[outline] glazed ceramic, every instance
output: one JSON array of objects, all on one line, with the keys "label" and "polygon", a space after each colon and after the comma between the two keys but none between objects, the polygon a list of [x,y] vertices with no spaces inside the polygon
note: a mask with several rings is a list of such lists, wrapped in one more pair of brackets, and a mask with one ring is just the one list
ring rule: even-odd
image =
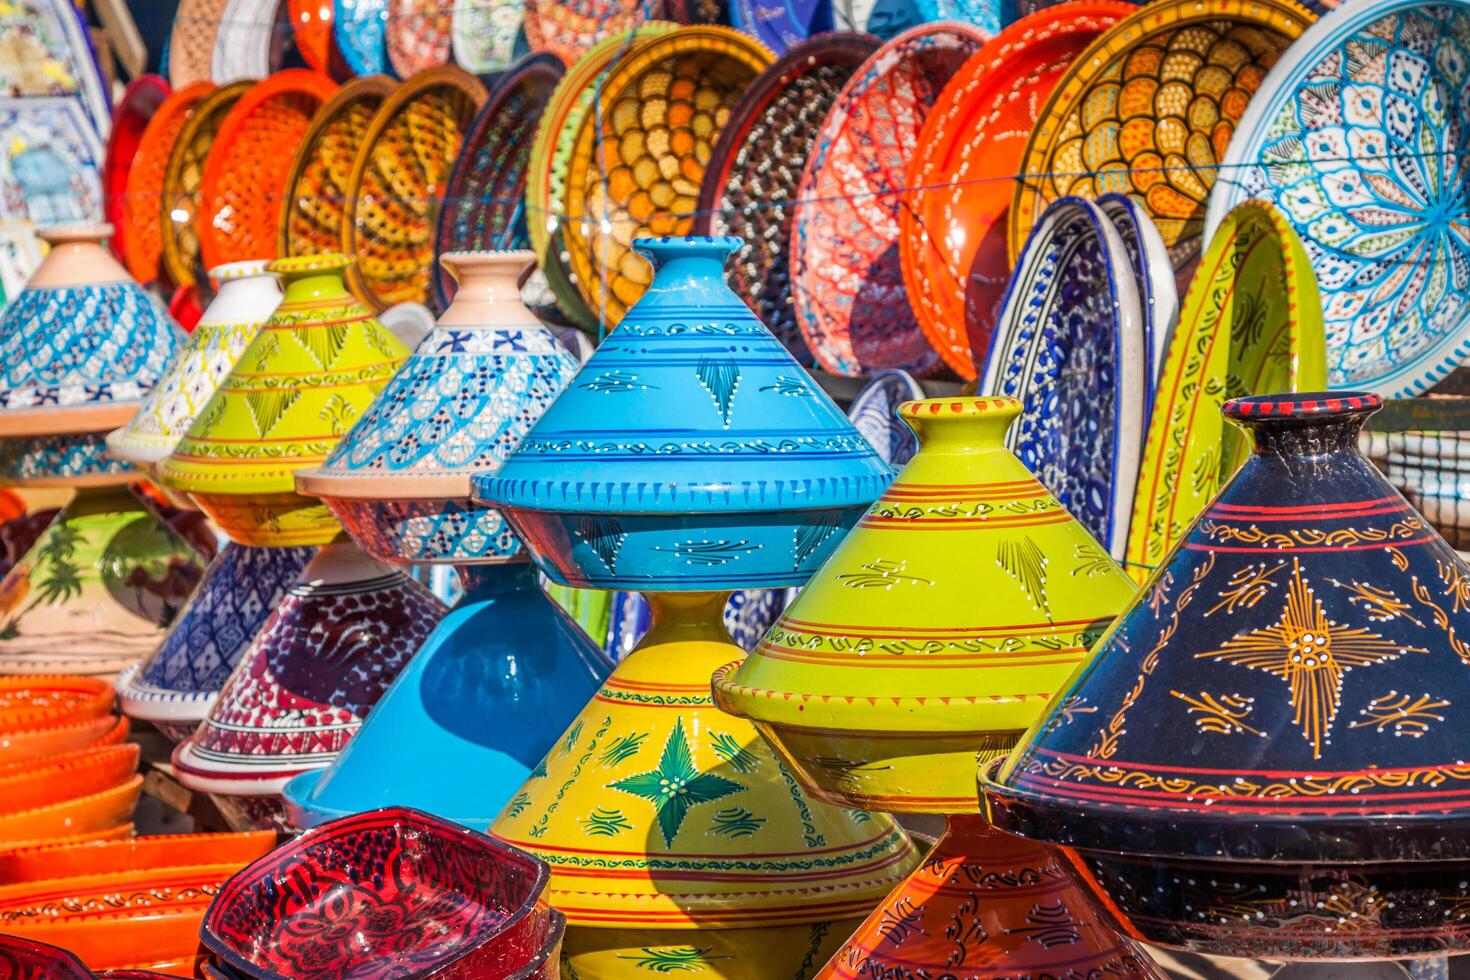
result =
[{"label": "glazed ceramic", "polygon": [[737,235],[747,242],[729,272],[730,285],[802,364],[811,364],[811,355],[799,330],[791,304],[789,266],[792,208],[770,204],[796,196],[798,183],[822,121],[847,80],[879,46],[873,36],[847,33],[823,35],[795,45],[752,82],[734,107],[713,149],[701,183],[692,234]]},{"label": "glazed ceramic", "polygon": [[59,674],[27,677],[0,677],[0,731],[11,732],[56,725],[73,724],[107,717],[111,709],[112,697],[110,686],[105,680],[80,676]]},{"label": "glazed ceramic", "polygon": [[321,466],[298,473],[297,491],[321,497],[358,543],[373,556],[386,561],[461,563],[510,559],[521,546],[504,520],[493,509],[470,502],[471,477],[497,469],[578,370],[576,362],[520,300],[518,278],[534,258],[530,252],[449,252],[442,261],[463,285],[437,324]]},{"label": "glazed ceramic", "polygon": [[71,953],[58,947],[13,936],[0,935],[0,970],[7,976],[25,980],[32,978],[48,980],[92,980],[92,973]]},{"label": "glazed ceramic", "polygon": [[[801,585],[889,480],[890,471],[848,421],[722,280],[723,261],[742,243],[734,238],[640,239],[635,247],[658,267],[650,290],[594,354],[496,473],[475,478],[475,497],[501,507],[547,576],[561,584],[598,588],[699,590]],[[711,466],[711,446],[719,446],[719,467]],[[657,454],[644,451],[649,438],[657,439]]]},{"label": "glazed ceramic", "polygon": [[246,833],[208,833],[148,836],[122,840],[41,845],[0,855],[0,884],[12,885],[85,875],[204,865],[245,865],[275,848],[275,835],[262,831]]},{"label": "glazed ceramic", "polygon": [[984,363],[991,336],[998,323],[1011,268],[1004,244],[1013,180],[1038,113],[1063,73],[1094,39],[1134,7],[1114,0],[1096,0],[1050,8],[1019,20],[988,41],[945,84],[918,135],[908,169],[897,241],[902,273],[912,312],[924,336],[951,370],[971,380]]},{"label": "glazed ceramic", "polygon": [[436,0],[388,0],[385,45],[388,62],[399,78],[408,78],[417,72],[451,63],[451,19],[453,8],[446,9]]},{"label": "glazed ceramic", "polygon": [[904,402],[923,399],[925,395],[920,385],[906,372],[893,370],[876,374],[860,391],[849,406],[848,415],[854,426],[884,462],[896,469],[909,461],[919,447],[914,430],[900,417],[899,408]]},{"label": "glazed ceramic", "polygon": [[221,125],[233,107],[253,86],[247,80],[212,89],[194,104],[167,157],[159,201],[163,270],[176,287],[194,287],[204,273],[199,234],[203,177]]},{"label": "glazed ceramic", "polygon": [[116,684],[120,709],[129,716],[150,723],[177,743],[189,737],[209,712],[223,684],[312,557],[313,549],[304,547],[260,548],[228,543],[209,566],[203,580],[173,622],[162,643],[141,662],[120,672]]},{"label": "glazed ceramic", "polygon": [[167,65],[170,84],[176,89],[199,81],[209,80],[215,43],[229,0],[180,0],[176,7],[169,37]]},{"label": "glazed ceramic", "polygon": [[52,96],[71,97],[85,108],[90,122],[97,134],[107,138],[112,122],[112,113],[105,83],[83,20],[74,6],[66,0],[25,0],[7,5],[0,19],[0,91],[23,97]]},{"label": "glazed ceramic", "polygon": [[[732,591],[725,605],[722,618],[725,628],[734,644],[744,651],[750,651],[778,618],[786,602],[787,593],[795,590],[754,589]],[[614,662],[622,660],[632,651],[651,626],[652,614],[648,602],[638,592],[619,592],[613,594],[607,611],[605,652]]]},{"label": "glazed ceramic", "polygon": [[0,768],[0,816],[7,815],[105,791],[128,781],[136,774],[140,747],[136,744],[93,747],[41,760],[12,763]]},{"label": "glazed ceramic", "polygon": [[96,745],[116,744],[126,739],[129,727],[126,718],[105,715],[85,721],[64,722],[0,731],[0,763],[35,760]]},{"label": "glazed ceramic", "polygon": [[885,40],[890,39],[924,22],[914,0],[832,0],[831,4],[835,27],[841,31],[854,31],[869,32]]},{"label": "glazed ceramic", "polygon": [[333,818],[389,805],[409,806],[484,831],[606,678],[612,665],[593,642],[540,589],[533,566],[520,562],[472,570],[466,577],[466,591],[377,704],[358,733],[329,768],[299,775],[285,789],[288,821],[303,829]]},{"label": "glazed ceramic", "polygon": [[762,5],[755,0],[734,0],[729,6],[730,21],[736,28],[754,36],[779,56],[784,54],[814,35],[830,32],[833,28],[831,4],[825,0],[796,0],[778,5]]},{"label": "glazed ceramic", "polygon": [[325,72],[331,69],[346,68],[340,53],[334,50],[334,0],[287,0],[287,6],[296,47],[308,65],[316,70]]},{"label": "glazed ceramic", "polygon": [[152,118],[172,93],[166,81],[158,75],[144,74],[131,81],[118,104],[113,126],[107,140],[101,173],[105,221],[114,227],[115,233],[110,244],[113,255],[126,265],[129,248],[126,240],[132,233],[126,223],[125,194],[132,163],[140,148],[143,137]]},{"label": "glazed ceramic", "polygon": [[275,36],[278,26],[287,27],[290,21],[279,16],[286,13],[283,0],[229,0],[223,12],[219,30],[215,37],[211,57],[210,78],[218,84],[227,84],[235,81],[261,79],[281,68],[282,57]]},{"label": "glazed ceramic", "polygon": [[584,119],[571,150],[564,199],[566,240],[575,284],[589,308],[607,328],[618,324],[652,281],[645,266],[631,250],[631,240],[646,235],[683,235],[689,233],[705,162],[730,109],[753,79],[774,60],[769,50],[743,33],[722,26],[684,27],[649,41],[627,56],[614,60],[599,94],[604,124],[594,112]]},{"label": "glazed ceramic", "polygon": [[1087,649],[1134,593],[1134,585],[1083,526],[1003,445],[1023,406],[1012,398],[953,398],[905,403],[899,413],[920,435],[921,449],[848,535],[744,662],[724,666],[714,679],[716,702],[726,711],[749,719],[779,752],[806,788],[831,802],[886,811],[973,812],[977,804],[968,760],[998,757],[1007,753],[1087,654]]},{"label": "glazed ceramic", "polygon": [[805,167],[793,210],[790,261],[792,301],[799,327],[818,364],[830,373],[855,376],[886,368],[901,368],[918,374],[933,373],[941,362],[916,323],[904,290],[899,253],[899,213],[918,136],[943,87],[989,36],[967,23],[921,25],[887,42],[850,78],[819,129]]},{"label": "glazed ceramic", "polygon": [[325,505],[294,493],[294,471],[322,462],[405,359],[409,350],[348,293],[341,277],[350,260],[331,254],[277,260],[267,267],[286,283],[282,301],[159,469],[160,477],[171,489],[187,493],[237,543],[259,546],[296,546],[326,543],[342,533]]},{"label": "glazed ceramic", "polygon": [[1114,225],[1099,207],[1077,198],[1063,198],[1052,204],[1032,234],[1011,282],[977,388],[981,394],[1014,397],[1023,403],[1019,424],[1010,431],[1007,442],[1020,459],[1115,559],[1124,558],[1144,431],[1148,353],[1145,320],[1129,254]]},{"label": "glazed ceramic", "polygon": [[211,793],[235,830],[269,827],[278,822],[281,813],[280,792],[290,778],[303,771],[326,767],[355,733],[365,717],[443,615],[445,609],[424,587],[363,554],[351,543],[324,544],[252,642],[194,734],[174,749],[173,764],[179,781],[193,790]]},{"label": "glazed ceramic", "polygon": [[1470,582],[1470,568],[1355,449],[1361,422],[1382,404],[1374,394],[1305,393],[1232,399],[1223,412],[1250,435],[1253,452],[1094,650],[1089,665],[1077,674],[998,773],[985,772],[982,786],[991,818],[999,827],[1076,849],[1079,863],[1136,935],[1165,945],[1262,958],[1393,957],[1463,949],[1470,940],[1465,908],[1467,856],[1453,831],[1464,810],[1458,787],[1464,775],[1454,721],[1470,614],[1459,597]]},{"label": "glazed ceramic", "polygon": [[276,276],[266,271],[266,262],[256,261],[217,266],[209,274],[219,289],[173,362],[126,425],[108,434],[107,447],[113,455],[143,467],[154,466],[171,452],[242,353],[281,301],[282,289]]},{"label": "glazed ceramic", "polygon": [[852,980],[880,976],[962,976],[968,980],[1003,980],[1016,977],[1126,977],[1135,980],[1167,980],[1142,947],[1118,933],[1060,853],[986,826],[978,816],[951,816],[946,831],[913,874],[892,891],[817,975],[818,980]]},{"label": "glazed ceramic", "polygon": [[0,673],[82,673],[109,677],[156,648],[164,627],[177,615],[204,573],[197,551],[124,487],[81,490],[0,583]]},{"label": "glazed ceramic", "polygon": [[330,19],[334,52],[338,52],[350,72],[359,76],[388,72],[385,41],[388,0],[332,0],[332,14]]},{"label": "glazed ceramic", "polygon": [[532,51],[552,53],[570,66],[599,44],[613,38],[621,38],[650,20],[663,18],[665,4],[659,0],[644,3],[639,0],[529,0],[523,6],[523,32]]},{"label": "glazed ceramic", "polygon": [[396,806],[335,821],[305,834],[249,866],[228,881],[210,907],[201,934],[204,944],[233,970],[259,980],[416,977],[510,978],[535,957],[555,930],[554,915],[544,900],[548,869],[533,856],[424,813]]},{"label": "glazed ceramic", "polygon": [[1301,238],[1321,289],[1328,344],[1328,383],[1335,388],[1368,389],[1396,399],[1420,394],[1458,367],[1470,351],[1470,243],[1454,230],[1467,218],[1467,203],[1458,191],[1463,163],[1458,157],[1466,114],[1461,63],[1470,60],[1470,10],[1460,3],[1433,5],[1413,0],[1338,7],[1307,31],[1266,77],[1231,140],[1206,221],[1207,233],[1219,225],[1232,206],[1248,198],[1265,198],[1280,207]]},{"label": "glazed ceramic", "polygon": [[1125,565],[1139,582],[1155,569],[1245,456],[1247,446],[1219,415],[1219,404],[1236,394],[1315,389],[1325,387],[1325,348],[1320,299],[1301,243],[1279,212],[1267,204],[1248,202],[1235,209],[1211,241],[1185,300],[1159,376],[1134,502]]},{"label": "glazed ceramic", "polygon": [[1105,213],[1119,233],[1132,265],[1144,318],[1146,344],[1145,421],[1151,416],[1157,384],[1169,342],[1179,317],[1179,293],[1168,251],[1158,228],[1134,199],[1122,194],[1104,194],[1094,203]]},{"label": "glazed ceramic", "polygon": [[216,87],[211,82],[203,81],[173,91],[153,115],[143,133],[129,171],[121,204],[123,231],[120,243],[124,253],[123,260],[130,274],[140,282],[151,283],[163,276],[163,215],[160,203],[169,159],[188,118],[197,104]]},{"label": "glazed ceramic", "polygon": [[8,136],[0,158],[0,220],[27,221],[40,228],[102,222],[104,215],[100,177],[104,148],[80,103],[73,97],[0,97],[0,125]]},{"label": "glazed ceramic", "polygon": [[129,780],[99,792],[30,809],[0,814],[0,851],[30,846],[36,843],[58,840],[79,834],[92,834],[122,825],[131,826],[131,819],[141,792],[143,776],[134,776]]},{"label": "glazed ceramic", "polygon": [[1066,195],[1092,199],[1109,192],[1126,193],[1140,203],[1162,233],[1183,286],[1202,249],[1203,213],[1225,145],[1266,72],[1316,16],[1292,0],[1243,3],[1239,0],[1165,0],[1122,19],[1077,57],[1055,87],[1036,124],[1016,172],[1025,176],[1017,182],[1009,214],[1009,255],[1015,261],[1048,203]]},{"label": "glazed ceramic", "polygon": [[523,5],[510,0],[455,0],[451,16],[451,42],[454,61],[471,73],[482,74],[506,69],[513,60],[523,21]]}]

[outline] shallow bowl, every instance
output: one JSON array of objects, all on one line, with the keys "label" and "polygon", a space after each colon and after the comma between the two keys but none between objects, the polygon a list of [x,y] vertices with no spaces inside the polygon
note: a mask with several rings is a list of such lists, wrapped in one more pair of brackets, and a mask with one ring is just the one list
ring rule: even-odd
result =
[{"label": "shallow bowl", "polygon": [[0,677],[0,731],[16,731],[83,722],[109,715],[113,707],[114,693],[111,683],[103,679],[76,675],[44,675]]},{"label": "shallow bowl", "polygon": [[141,792],[143,776],[135,776],[126,781],[101,792],[46,806],[0,815],[0,849],[6,850],[26,844],[100,831],[129,823]]},{"label": "shallow bowl", "polygon": [[0,815],[12,814],[104,792],[129,780],[137,772],[140,748],[136,743],[87,748],[57,756],[0,765]]},{"label": "shallow bowl", "polygon": [[0,764],[36,760],[89,747],[118,744],[126,741],[131,727],[127,718],[105,714],[88,720],[0,732]]},{"label": "shallow bowl", "polygon": [[0,885],[86,875],[206,865],[232,865],[240,867],[268,853],[276,845],[277,835],[267,832],[209,833],[147,836],[113,841],[69,842],[41,845],[0,854]]},{"label": "shallow bowl", "polygon": [[47,944],[12,936],[0,935],[0,976],[24,980],[92,980],[92,974],[70,951]]}]

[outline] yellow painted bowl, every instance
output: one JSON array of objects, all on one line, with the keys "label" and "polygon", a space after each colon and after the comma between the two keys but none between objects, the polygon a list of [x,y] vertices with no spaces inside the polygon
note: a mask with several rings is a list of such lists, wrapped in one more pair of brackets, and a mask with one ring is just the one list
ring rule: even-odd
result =
[{"label": "yellow painted bowl", "polygon": [[336,540],[343,535],[343,530],[329,509],[318,499],[288,492],[255,494],[196,493],[190,498],[231,540],[243,545],[262,547],[318,546]]},{"label": "yellow painted bowl", "polygon": [[847,937],[862,923],[861,918],[761,928],[684,930],[668,929],[611,929],[568,926],[562,948],[562,975],[565,980],[609,980],[665,974],[713,980],[796,980],[810,977],[835,954]]}]

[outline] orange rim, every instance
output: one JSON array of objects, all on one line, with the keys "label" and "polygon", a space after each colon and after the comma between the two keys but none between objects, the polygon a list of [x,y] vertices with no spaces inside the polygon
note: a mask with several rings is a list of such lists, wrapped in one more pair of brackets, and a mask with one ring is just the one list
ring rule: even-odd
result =
[{"label": "orange rim", "polygon": [[254,83],[242,81],[214,90],[199,102],[185,123],[169,155],[159,205],[164,270],[177,287],[193,285],[202,271],[195,273],[201,257],[197,225],[203,171],[220,125],[230,109]]},{"label": "orange rim", "polygon": [[170,155],[189,116],[200,101],[217,88],[212,82],[202,81],[173,92],[156,111],[145,129],[127,177],[121,209],[127,233],[122,239],[123,261],[132,277],[146,284],[159,279],[162,273],[163,237],[160,202]]}]

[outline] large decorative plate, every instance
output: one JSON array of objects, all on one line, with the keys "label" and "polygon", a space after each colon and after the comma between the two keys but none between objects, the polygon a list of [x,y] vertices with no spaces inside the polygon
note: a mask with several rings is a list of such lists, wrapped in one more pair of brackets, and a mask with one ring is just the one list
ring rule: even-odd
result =
[{"label": "large decorative plate", "polygon": [[220,126],[231,108],[251,88],[252,82],[244,81],[215,89],[198,101],[186,120],[172,149],[166,166],[160,201],[160,217],[163,245],[163,264],[169,279],[178,286],[191,286],[202,276],[200,245],[196,221],[200,208],[200,193],[207,159]]},{"label": "large decorative plate", "polygon": [[923,24],[885,43],[848,82],[819,131],[800,184],[793,219],[790,266],[792,299],[799,327],[818,364],[831,373],[854,376],[885,368],[901,368],[925,375],[939,368],[939,357],[925,339],[909,306],[899,259],[899,214],[909,166],[925,121],[945,85],[988,37],[970,24]]},{"label": "large decorative plate", "polygon": [[907,463],[919,448],[915,432],[898,414],[898,407],[906,401],[919,400],[926,397],[922,388],[906,371],[890,370],[878,373],[861,389],[850,405],[847,413],[854,426],[887,464],[897,470]]},{"label": "large decorative plate", "polygon": [[14,96],[75,96],[80,98],[99,135],[105,137],[109,131],[111,112],[106,86],[99,70],[85,26],[72,0],[12,0],[0,6],[0,92]]},{"label": "large decorative plate", "polygon": [[841,31],[867,32],[887,40],[923,23],[924,19],[917,6],[917,0],[830,0],[835,28]]},{"label": "large decorative plate", "polygon": [[1118,0],[1080,0],[1024,17],[987,42],[943,89],[919,136],[899,217],[899,258],[912,312],[928,341],[955,373],[966,379],[975,379],[1000,313],[1012,267],[1005,245],[1009,207],[1025,146],[1043,103],[1077,56],[1103,32],[1135,8]]},{"label": "large decorative plate", "polygon": [[33,96],[13,98],[0,96],[0,135],[0,221],[28,221],[36,227],[101,223],[104,215],[100,172],[104,150],[92,122],[78,99],[72,96]]},{"label": "large decorative plate", "polygon": [[310,68],[325,72],[331,69],[333,62],[333,0],[288,0],[287,8],[297,49]]},{"label": "large decorative plate", "polygon": [[532,51],[550,51],[571,66],[605,39],[623,36],[647,22],[665,17],[664,0],[525,0],[523,12],[523,30]]},{"label": "large decorative plate", "polygon": [[334,46],[350,71],[358,75],[383,73],[389,70],[386,52],[386,37],[388,0],[333,0],[332,26]]},{"label": "large decorative plate", "polygon": [[515,59],[518,39],[522,36],[524,3],[519,0],[455,0],[451,18],[451,45],[455,62],[472,73],[483,74],[503,70]]},{"label": "large decorative plate", "polygon": [[851,75],[877,50],[880,42],[872,34],[830,33],[797,44],[755,80],[733,108],[713,150],[700,189],[692,231],[696,235],[738,235],[746,244],[727,268],[727,282],[799,361],[810,366],[812,358],[802,337],[790,301],[789,261],[792,211],[786,203],[795,200],[801,175],[821,123]]},{"label": "large decorative plate", "polygon": [[1120,194],[1105,194],[1095,201],[1119,232],[1130,258],[1144,315],[1147,356],[1147,373],[1144,387],[1146,420],[1151,414],[1157,381],[1169,339],[1177,322],[1179,311],[1179,294],[1168,250],[1159,231],[1140,205],[1133,198]]},{"label": "large decorative plate", "polygon": [[915,10],[924,22],[955,21],[972,24],[993,35],[999,32],[1004,24],[1013,18],[1007,18],[1003,9],[1005,5],[1001,0],[915,0]]},{"label": "large decorative plate", "polygon": [[1470,356],[1470,160],[1470,4],[1385,0],[1340,6],[1308,30],[1267,77],[1246,112],[1224,158],[1206,221],[1207,233],[1242,199],[1263,198],[1279,206],[1301,238],[1322,293],[1328,342],[1328,384],[1334,389],[1371,390],[1396,399],[1420,394],[1443,378]]},{"label": "large decorative plate", "polygon": [[449,177],[435,237],[435,297],[441,309],[447,307],[455,292],[455,281],[438,262],[438,256],[451,251],[527,249],[530,245],[524,207],[527,170],[536,126],[566,67],[553,54],[531,54],[517,63],[497,81],[486,102],[469,127],[462,148]]},{"label": "large decorative plate", "polygon": [[358,150],[378,109],[396,85],[385,75],[371,75],[349,80],[317,110],[298,146],[288,174],[281,202],[282,212],[277,224],[277,252],[282,257],[322,254],[342,251],[342,220],[352,171]]},{"label": "large decorative plate", "polygon": [[210,80],[215,42],[230,0],[180,0],[177,6],[168,45],[167,68],[170,85],[177,90],[196,82]]},{"label": "large decorative plate", "polygon": [[127,185],[133,161],[137,155],[149,123],[171,93],[166,80],[159,76],[144,74],[130,82],[115,110],[112,127],[107,140],[101,175],[105,219],[115,230],[109,245],[119,260],[125,262],[128,251],[126,240],[133,232],[126,222],[125,206]]},{"label": "large decorative plate", "polygon": [[1138,479],[1126,556],[1126,569],[1140,582],[1159,565],[1248,451],[1239,430],[1225,421],[1219,410],[1226,400],[1248,395],[1321,390],[1326,386],[1325,341],[1319,292],[1301,242],[1283,215],[1268,203],[1248,201],[1231,210],[1211,239],[1184,301],[1160,374]]},{"label": "large decorative plate", "polygon": [[200,190],[200,209],[197,226],[205,269],[231,262],[277,258],[281,204],[294,155],[315,113],[338,88],[326,75],[307,69],[287,69],[256,83],[239,99],[222,120],[206,162]]},{"label": "large decorative plate", "polygon": [[641,237],[679,236],[689,234],[706,162],[732,106],[759,73],[774,60],[768,50],[746,34],[719,26],[684,27],[649,42],[612,66],[601,92],[601,120],[589,113],[577,134],[567,172],[565,237],[578,290],[603,325],[612,328],[643,293],[653,276],[648,262],[632,252],[632,240]]},{"label": "large decorative plate", "polygon": [[377,310],[405,301],[425,303],[429,299],[434,240],[442,191],[473,117],[488,96],[482,82],[457,67],[447,66],[424,71],[399,86],[382,104],[369,126],[354,161],[342,223],[343,250],[357,258],[346,278],[354,294]]},{"label": "large decorative plate", "polygon": [[783,0],[781,4],[762,3],[758,0],[732,0],[729,7],[730,21],[735,27],[754,36],[778,55],[782,55],[808,38],[832,30],[832,12],[830,0]]},{"label": "large decorative plate", "polygon": [[195,106],[215,89],[214,83],[203,81],[173,92],[157,110],[147,124],[128,173],[122,207],[123,217],[117,228],[126,228],[126,233],[118,236],[124,250],[123,260],[131,276],[143,284],[152,283],[162,276],[163,241],[161,199],[168,162],[178,138]]},{"label": "large decorative plate", "polygon": [[1144,318],[1130,256],[1114,224],[1099,207],[1076,197],[1054,201],[1034,230],[1011,281],[994,340],[989,348],[978,393],[984,396],[1009,396],[1022,401],[1021,418],[1006,432],[1006,442],[1026,466],[1116,559],[1125,552],[1145,422],[1145,384],[1147,355]]},{"label": "large decorative plate", "polygon": [[387,57],[394,72],[401,78],[407,78],[420,71],[450,63],[452,53],[451,26],[452,7],[448,10],[441,0],[388,0],[388,19],[385,41]]},{"label": "large decorative plate", "polygon": [[215,84],[227,84],[235,81],[260,79],[281,68],[285,46],[276,42],[278,33],[284,37],[291,29],[285,20],[289,12],[284,0],[229,0],[214,42],[210,73]]},{"label": "large decorative plate", "polygon": [[1093,199],[1107,192],[1127,193],[1140,203],[1164,237],[1183,288],[1202,248],[1205,205],[1227,142],[1267,70],[1316,16],[1292,0],[1156,0],[1114,26],[1079,57],[1052,93],[1024,155],[1009,217],[1009,253],[1014,260],[1048,202],[1069,195]]},{"label": "large decorative plate", "polygon": [[616,36],[606,39],[569,67],[550,99],[538,125],[528,165],[526,200],[528,233],[541,270],[561,312],[574,324],[586,330],[596,330],[597,320],[573,284],[569,256],[565,248],[563,223],[566,175],[572,148],[608,66],[615,57],[628,57],[640,44],[677,28],[676,23],[654,22],[643,25],[633,36]]}]

